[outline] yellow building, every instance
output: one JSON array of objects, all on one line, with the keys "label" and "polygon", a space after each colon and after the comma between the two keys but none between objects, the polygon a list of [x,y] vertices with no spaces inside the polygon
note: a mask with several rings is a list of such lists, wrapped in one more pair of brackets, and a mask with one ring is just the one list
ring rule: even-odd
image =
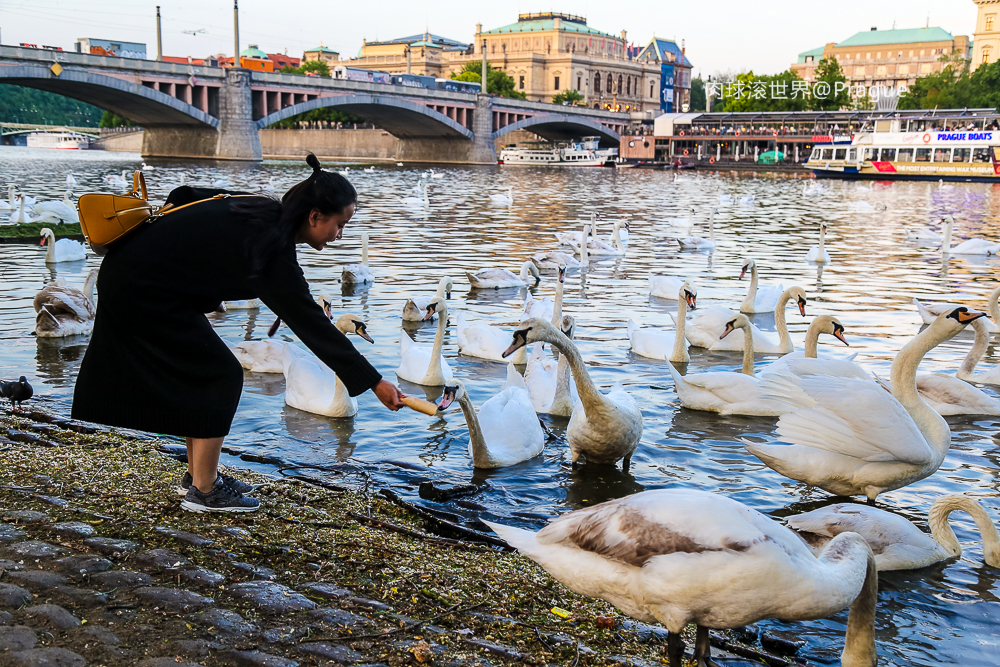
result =
[{"label": "yellow building", "polygon": [[972,0],[977,4],[978,12],[975,31],[973,35],[973,51],[970,69],[974,70],[980,65],[996,62],[1000,56],[1000,11],[1000,0]]},{"label": "yellow building", "polygon": [[918,78],[941,70],[945,65],[939,61],[941,56],[956,53],[968,58],[970,46],[968,36],[954,36],[938,26],[912,29],[872,30],[860,32],[840,43],[829,43],[823,47],[799,54],[798,62],[790,68],[807,81],[813,81],[816,67],[823,58],[835,58],[839,63],[852,88],[877,86],[886,87],[912,86]]},{"label": "yellow building", "polygon": [[314,61],[335,62],[339,61],[339,53],[331,48],[320,45],[320,46],[304,51],[303,56],[303,62]]}]

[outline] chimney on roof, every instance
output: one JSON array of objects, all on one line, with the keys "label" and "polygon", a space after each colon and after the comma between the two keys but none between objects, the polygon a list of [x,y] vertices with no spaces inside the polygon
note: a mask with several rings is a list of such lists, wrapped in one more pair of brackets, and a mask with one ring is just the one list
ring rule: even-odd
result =
[{"label": "chimney on roof", "polygon": [[871,26],[871,31],[877,31],[877,27],[873,26],[872,28]]},{"label": "chimney on roof", "polygon": [[682,39],[681,50],[682,50],[682,54],[686,54],[686,50],[685,41],[686,40]]}]

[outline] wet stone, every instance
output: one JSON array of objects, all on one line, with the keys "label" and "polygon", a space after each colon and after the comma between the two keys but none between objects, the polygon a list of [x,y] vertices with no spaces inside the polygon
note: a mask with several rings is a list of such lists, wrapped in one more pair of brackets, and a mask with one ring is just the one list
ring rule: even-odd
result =
[{"label": "wet stone", "polygon": [[787,656],[794,655],[806,644],[805,640],[800,639],[796,633],[777,630],[766,630],[761,635],[760,641],[763,648],[768,651],[774,653]]},{"label": "wet stone", "polygon": [[14,626],[0,626],[0,654],[6,651],[22,651],[34,648],[37,640],[34,632],[31,628],[21,625]]},{"label": "wet stone", "polygon": [[224,575],[206,569],[201,567],[194,568],[196,569],[182,571],[178,575],[180,579],[195,586],[204,587],[217,587],[227,580]]},{"label": "wet stone", "polygon": [[0,570],[7,572],[11,572],[25,569],[24,564],[19,562],[10,560],[0,559]]},{"label": "wet stone", "polygon": [[230,587],[226,593],[227,597],[261,609],[266,612],[275,613],[283,613],[314,609],[317,605],[313,601],[285,586],[274,582],[262,581],[255,581],[236,584]]},{"label": "wet stone", "polygon": [[308,612],[308,616],[318,622],[338,627],[348,628],[352,628],[364,625],[375,625],[372,620],[345,610],[333,608],[318,608]]},{"label": "wet stone", "polygon": [[86,666],[86,660],[80,655],[66,649],[53,647],[42,648],[10,653],[5,656],[6,664],[12,667],[82,667]]},{"label": "wet stone", "polygon": [[35,541],[26,541],[7,546],[7,552],[23,558],[36,559],[51,558],[69,553],[68,549],[50,544],[45,542]]},{"label": "wet stone", "polygon": [[76,606],[94,607],[104,605],[108,603],[108,596],[102,593],[96,591],[66,586],[56,586],[49,591],[61,600]]},{"label": "wet stone", "polygon": [[103,537],[95,537],[84,540],[83,544],[95,551],[104,555],[113,557],[128,554],[137,551],[140,545],[132,541],[115,539]]},{"label": "wet stone", "polygon": [[160,587],[138,588],[134,593],[144,602],[150,606],[173,612],[190,611],[202,607],[213,604],[215,600],[200,595],[191,591]]},{"label": "wet stone", "polygon": [[213,644],[203,639],[195,639],[191,640],[176,640],[171,642],[165,647],[165,651],[169,654],[186,658],[198,659],[208,655],[213,648]]},{"label": "wet stone", "polygon": [[161,534],[181,542],[197,547],[201,547],[215,545],[214,541],[208,538],[192,533],[174,529],[167,527],[160,526],[155,528],[154,532]]},{"label": "wet stone", "polygon": [[231,536],[244,541],[252,540],[252,534],[246,529],[238,527],[219,527],[214,530],[219,533]]},{"label": "wet stone", "polygon": [[214,628],[214,632],[226,635],[239,635],[252,633],[256,631],[256,627],[247,621],[239,614],[230,610],[214,608],[186,616],[186,618],[193,624],[209,628]]},{"label": "wet stone", "polygon": [[7,543],[13,543],[21,541],[25,539],[26,533],[18,528],[17,527],[5,524],[0,524],[0,544]]},{"label": "wet stone", "polygon": [[354,596],[353,592],[328,583],[319,582],[309,584],[304,587],[306,594],[328,600],[336,600]]},{"label": "wet stone", "polygon": [[173,550],[167,549],[154,549],[137,554],[135,558],[136,563],[149,570],[160,570],[175,569],[187,565],[190,561]]},{"label": "wet stone", "polygon": [[352,664],[365,659],[361,654],[347,647],[342,645],[323,642],[305,642],[299,644],[297,648],[299,652],[309,655],[345,664]]},{"label": "wet stone", "polygon": [[93,574],[103,572],[109,570],[112,566],[112,562],[99,556],[87,555],[81,556],[72,556],[61,558],[53,562],[54,567],[67,574],[74,575]]},{"label": "wet stone", "polygon": [[139,586],[144,586],[153,583],[154,579],[150,575],[129,570],[114,570],[95,574],[91,576],[91,583],[96,584],[104,589],[133,588]]},{"label": "wet stone", "polygon": [[271,569],[261,566],[257,566],[249,563],[241,562],[234,562],[229,565],[234,568],[254,579],[265,580],[273,580],[276,578],[275,574]]},{"label": "wet stone", "polygon": [[0,626],[5,626],[13,624],[13,615],[8,612],[0,610]]},{"label": "wet stone", "polygon": [[147,658],[140,661],[136,664],[136,667],[200,667],[196,663],[190,662],[177,662],[174,657],[159,657],[155,658]]},{"label": "wet stone", "polygon": [[442,634],[446,634],[450,631],[438,626],[427,624],[421,624],[424,622],[399,614],[391,614],[391,617],[404,624],[405,625],[411,625],[415,626],[420,625],[420,631],[424,633]]},{"label": "wet stone", "polygon": [[53,532],[63,537],[74,539],[80,539],[92,537],[95,533],[94,529],[91,525],[81,522],[61,522],[53,525],[52,528]]},{"label": "wet stone", "polygon": [[468,644],[495,654],[508,659],[518,661],[523,660],[524,656],[514,648],[506,646],[496,643],[476,638],[465,637],[464,641]]},{"label": "wet stone", "polygon": [[88,625],[79,629],[78,634],[84,637],[89,641],[93,641],[106,646],[111,646],[118,645],[120,641],[108,628],[98,625]]},{"label": "wet stone", "polygon": [[59,507],[66,507],[70,505],[69,501],[59,497],[44,495],[40,495],[35,495],[35,499],[36,498],[48,504],[53,505]]},{"label": "wet stone", "polygon": [[49,515],[44,512],[25,510],[5,510],[0,515],[0,519],[17,523],[37,523],[44,522],[49,520]]},{"label": "wet stone", "polygon": [[23,618],[30,619],[33,625],[38,624],[42,624],[58,630],[66,630],[81,625],[80,620],[73,615],[61,606],[49,604],[42,604],[22,609],[20,614]]},{"label": "wet stone", "polygon": [[364,598],[356,597],[343,598],[343,602],[356,606],[374,610],[377,611],[391,611],[394,609],[391,606],[381,602]]},{"label": "wet stone", "polygon": [[229,650],[216,653],[216,659],[223,665],[230,665],[234,667],[298,667],[299,663],[297,661],[287,658],[273,655],[260,651],[248,651]]},{"label": "wet stone", "polygon": [[760,635],[760,629],[755,625],[752,624],[744,626],[730,629],[729,634],[736,640],[743,643],[752,645],[756,643]]},{"label": "wet stone", "polygon": [[7,577],[11,583],[25,588],[34,592],[40,592],[55,586],[60,586],[69,583],[69,578],[52,572],[37,570],[25,570],[21,571],[8,573]]},{"label": "wet stone", "polygon": [[19,608],[31,600],[32,596],[30,592],[21,587],[10,584],[0,582],[0,607],[8,607]]}]

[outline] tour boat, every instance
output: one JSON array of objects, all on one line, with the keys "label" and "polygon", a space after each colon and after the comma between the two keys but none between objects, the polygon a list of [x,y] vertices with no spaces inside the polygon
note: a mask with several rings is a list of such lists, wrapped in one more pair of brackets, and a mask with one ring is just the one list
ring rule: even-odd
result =
[{"label": "tour boat", "polygon": [[88,136],[66,131],[68,132],[38,132],[32,133],[27,136],[27,147],[32,148],[45,148],[79,150],[84,149],[88,149],[90,140]]},{"label": "tour boat", "polygon": [[876,121],[876,131],[862,133],[852,136],[813,136],[813,149],[806,165],[818,178],[834,178],[885,180],[935,180],[1000,182],[1000,129],[959,129],[898,132],[898,120],[888,121]]},{"label": "tour boat", "polygon": [[579,142],[561,143],[526,142],[520,145],[512,145],[502,150],[498,163],[509,165],[559,166],[604,166],[613,163],[619,153],[617,148],[599,149],[599,137],[584,137]]}]

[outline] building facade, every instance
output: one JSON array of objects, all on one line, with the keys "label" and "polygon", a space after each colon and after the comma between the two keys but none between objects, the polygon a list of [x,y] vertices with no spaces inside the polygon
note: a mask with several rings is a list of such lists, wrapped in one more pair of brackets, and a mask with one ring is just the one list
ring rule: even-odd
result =
[{"label": "building facade", "polygon": [[330,63],[335,63],[339,61],[339,52],[321,45],[305,51],[304,50],[302,62],[317,61],[322,61]]},{"label": "building facade", "polygon": [[1000,59],[1000,15],[1000,0],[974,0],[978,10],[975,31],[973,35],[973,52],[970,67],[973,71],[981,65],[993,63]]},{"label": "building facade", "polygon": [[364,41],[357,58],[340,64],[347,64],[352,67],[396,73],[406,73],[446,78],[453,72],[452,61],[456,56],[471,54],[471,46],[466,43],[426,32],[421,34],[387,41],[373,42]]},{"label": "building facade", "polygon": [[971,53],[968,36],[954,36],[938,26],[912,29],[872,30],[858,33],[840,43],[829,43],[822,47],[801,53],[791,69],[807,81],[813,81],[816,67],[823,58],[833,58],[838,61],[852,87],[911,87],[919,77],[940,71],[946,65],[938,59],[956,53],[967,59]]}]

